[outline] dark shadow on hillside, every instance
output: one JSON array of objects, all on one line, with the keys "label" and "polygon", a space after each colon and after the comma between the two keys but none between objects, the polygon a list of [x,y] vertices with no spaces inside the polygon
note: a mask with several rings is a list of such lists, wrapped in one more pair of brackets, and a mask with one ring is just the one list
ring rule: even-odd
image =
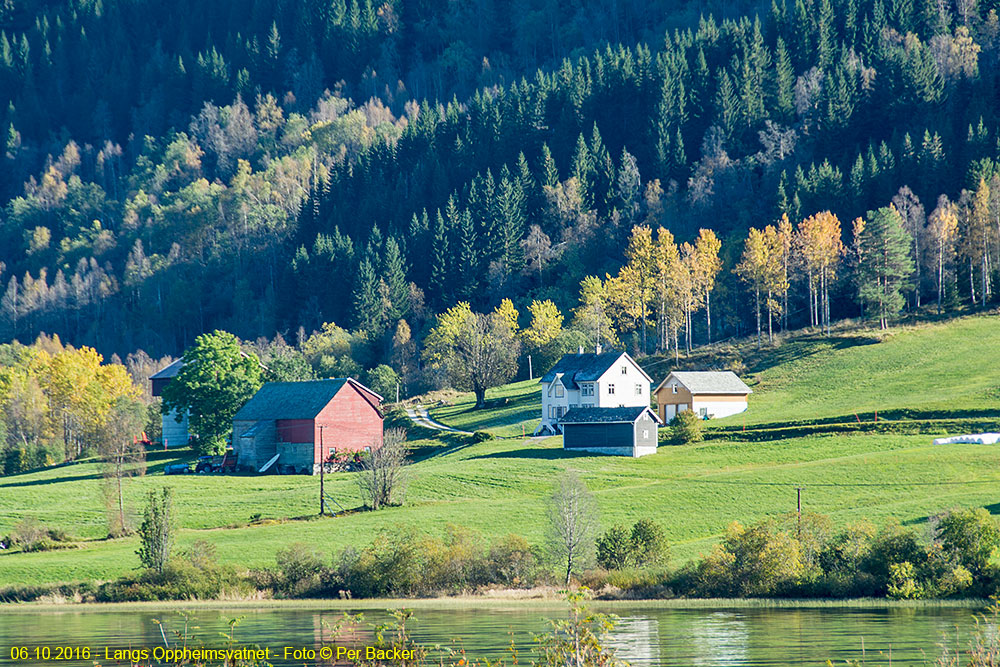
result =
[{"label": "dark shadow on hillside", "polygon": [[[475,428],[461,427],[470,430],[480,430],[517,423],[534,417],[538,411],[538,404],[539,398],[533,393],[529,393],[515,398],[504,397],[493,399],[487,399],[485,406],[481,408],[470,407],[460,411],[452,413],[443,418],[446,424],[448,420],[460,415],[467,415],[486,414],[491,410],[503,409],[512,411],[510,413],[490,419],[486,419],[477,424]],[[530,414],[524,415],[525,410]]]},{"label": "dark shadow on hillside", "polygon": [[864,335],[841,335],[836,337],[816,336],[789,342],[776,348],[754,351],[747,355],[744,361],[749,371],[753,373],[761,372],[770,368],[810,357],[822,352],[836,351],[875,344],[881,341],[876,337]]},{"label": "dark shadow on hillside", "polygon": [[415,463],[427,460],[436,457],[460,451],[469,447],[473,444],[466,436],[458,434],[445,434],[437,431],[436,440],[441,444],[424,445],[416,447],[410,447],[408,457],[411,463]]},{"label": "dark shadow on hillside", "polygon": [[[988,409],[922,409],[898,408],[877,411],[867,411],[813,419],[778,421],[743,426],[739,424],[720,426],[710,426],[706,428],[706,435],[713,433],[753,432],[806,427],[813,427],[833,425],[871,425],[876,423],[888,426],[893,423],[918,422],[938,422],[945,426],[964,427],[984,427],[992,430],[997,426],[990,422],[1000,419],[1000,411],[994,408]],[[968,423],[959,425],[959,420],[987,420],[981,424]],[[947,425],[948,421],[957,423]]]},{"label": "dark shadow on hillside", "polygon": [[586,452],[576,452],[559,448],[560,449],[520,448],[522,449],[511,450],[500,452],[496,452],[475,457],[472,459],[518,459],[551,460],[592,456],[598,456],[594,454]]},{"label": "dark shadow on hillside", "polygon": [[17,482],[0,482],[0,489],[42,486],[59,483],[73,482],[87,480],[101,479],[102,475],[98,473],[86,475],[69,476],[45,479]]}]

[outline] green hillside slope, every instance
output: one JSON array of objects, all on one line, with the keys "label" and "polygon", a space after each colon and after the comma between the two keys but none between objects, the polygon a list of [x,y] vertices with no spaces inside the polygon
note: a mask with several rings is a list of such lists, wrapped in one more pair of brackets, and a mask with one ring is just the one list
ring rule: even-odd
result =
[{"label": "green hillside slope", "polygon": [[[597,496],[603,526],[649,516],[664,524],[678,563],[706,551],[730,521],[752,522],[795,510],[795,486],[802,486],[805,509],[829,514],[838,525],[865,517],[877,522],[892,516],[911,523],[953,506],[986,506],[997,512],[995,489],[1000,480],[1000,448],[975,445],[933,446],[931,434],[829,434],[752,443],[711,440],[697,446],[661,447],[657,454],[639,459],[572,455],[561,451],[559,439],[505,438],[472,445],[457,436],[415,441],[420,460],[410,467],[406,506],[373,513],[361,512],[336,518],[306,519],[246,526],[252,513],[271,518],[308,517],[316,512],[319,479],[295,476],[162,476],[161,465],[188,452],[157,453],[149,474],[129,485],[129,501],[136,506],[147,490],[170,484],[176,491],[182,547],[199,538],[216,544],[220,559],[251,567],[271,564],[277,550],[293,542],[308,542],[327,554],[349,544],[366,544],[378,530],[403,524],[438,533],[449,523],[469,526],[492,538],[515,531],[537,544],[543,541],[545,504],[553,480],[562,470],[577,470]],[[853,413],[853,406],[1000,411],[990,347],[996,348],[995,317],[981,317],[900,332],[879,343],[851,346],[807,341],[789,343],[768,368],[761,367],[748,417],[757,423]],[[112,577],[138,567],[134,539],[100,541],[104,531],[99,469],[95,463],[85,463],[0,479],[0,536],[29,514],[83,539],[82,548],[56,552],[0,555],[0,585]],[[473,413],[463,399],[431,409],[434,418],[470,430],[485,429],[511,435],[533,419],[536,384],[525,381],[488,395],[492,408]],[[349,473],[327,476],[327,489],[348,508],[358,505],[356,483]]]},{"label": "green hillside slope", "polygon": [[789,342],[774,353],[761,359],[759,372],[753,374],[754,392],[746,418],[748,424],[793,420],[808,420],[840,416],[854,418],[855,413],[878,411],[907,410],[933,417],[996,410],[1000,415],[1000,318],[992,316],[962,318],[948,322],[898,330],[878,337],[864,333],[849,334],[829,340],[805,339]]}]

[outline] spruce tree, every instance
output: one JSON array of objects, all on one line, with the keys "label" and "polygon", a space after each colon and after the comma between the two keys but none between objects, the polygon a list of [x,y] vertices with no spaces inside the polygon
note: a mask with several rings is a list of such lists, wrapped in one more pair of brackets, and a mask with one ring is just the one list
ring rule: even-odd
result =
[{"label": "spruce tree", "polygon": [[390,322],[395,322],[403,318],[408,314],[410,306],[409,287],[406,275],[406,266],[397,242],[391,235],[385,242],[381,268],[382,278],[386,283],[390,308],[387,314]]},{"label": "spruce tree", "polygon": [[449,278],[451,273],[451,254],[449,246],[449,240],[448,227],[439,209],[436,213],[433,231],[430,260],[431,264],[428,284],[432,303],[439,307],[451,301],[449,297],[451,293]]},{"label": "spruce tree", "polygon": [[914,272],[914,265],[910,253],[912,241],[896,208],[890,205],[868,213],[855,242],[858,249],[857,270],[858,296],[866,312],[879,319],[880,327],[885,330],[906,304],[902,291]]}]

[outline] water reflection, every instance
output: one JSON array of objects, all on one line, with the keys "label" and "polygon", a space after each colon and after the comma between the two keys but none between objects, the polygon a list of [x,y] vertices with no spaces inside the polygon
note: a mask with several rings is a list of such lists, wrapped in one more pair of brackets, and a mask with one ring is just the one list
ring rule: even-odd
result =
[{"label": "water reflection", "polygon": [[[884,660],[891,646],[894,664],[933,664],[945,634],[950,646],[966,647],[972,630],[974,610],[966,609],[667,609],[636,605],[606,609],[621,617],[609,643],[635,667],[675,666],[768,667],[783,665],[817,665],[860,658],[863,645],[869,659]],[[105,610],[14,611],[0,608],[0,664],[7,660],[12,646],[36,647],[59,645],[102,647],[156,647],[164,643],[154,619],[162,621],[168,641],[177,642],[174,632],[184,634],[184,617],[169,611],[116,610],[112,607]],[[531,664],[532,636],[547,631],[551,617],[565,618],[565,609],[524,606],[503,607],[486,601],[478,608],[417,608],[408,626],[415,640],[425,645],[462,646],[470,656],[509,659],[512,640],[519,653],[519,664]],[[273,609],[201,609],[189,613],[188,632],[214,646],[230,618],[244,616],[236,632],[237,641],[280,649],[283,645],[314,648],[336,641],[333,628],[344,610],[330,608],[317,610]],[[366,610],[364,623],[344,643],[368,644],[372,639],[372,625],[389,620],[384,610]],[[93,667],[91,662],[63,663],[66,666]],[[30,659],[17,667],[44,664]],[[990,624],[988,632],[999,630]]]},{"label": "water reflection", "polygon": [[634,665],[660,665],[659,634],[659,622],[652,618],[640,616],[623,616],[619,621],[614,630],[608,643],[611,648],[615,649],[618,656]]},{"label": "water reflection", "polygon": [[750,634],[746,623],[739,612],[716,611],[707,613],[690,625],[690,638],[694,651],[691,664],[698,666],[715,666],[722,667],[746,665]]}]

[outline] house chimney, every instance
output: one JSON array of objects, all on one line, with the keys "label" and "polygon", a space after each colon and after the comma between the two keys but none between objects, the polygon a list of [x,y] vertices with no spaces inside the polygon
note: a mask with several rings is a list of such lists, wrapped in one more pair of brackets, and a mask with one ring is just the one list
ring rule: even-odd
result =
[{"label": "house chimney", "polygon": [[602,352],[602,347],[600,343],[597,343],[595,347],[595,353],[597,354],[601,354]]},{"label": "house chimney", "polygon": [[578,349],[578,354],[582,355],[584,353],[584,349],[582,345],[580,345]]}]

